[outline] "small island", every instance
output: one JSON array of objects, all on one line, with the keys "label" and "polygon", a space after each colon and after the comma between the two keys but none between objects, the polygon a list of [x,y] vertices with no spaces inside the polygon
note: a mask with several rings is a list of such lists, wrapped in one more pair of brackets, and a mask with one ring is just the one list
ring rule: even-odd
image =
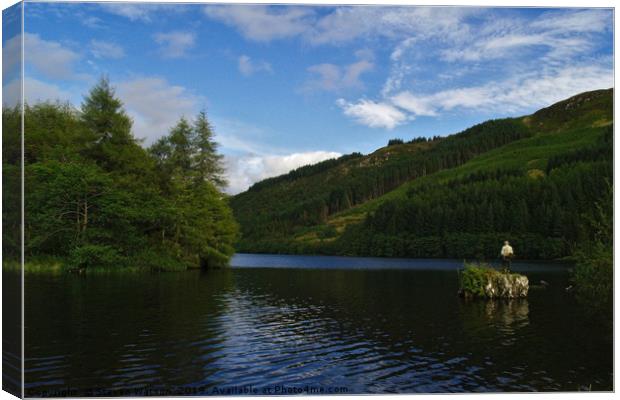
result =
[{"label": "small island", "polygon": [[502,271],[497,270],[486,264],[471,264],[465,263],[465,269],[459,272],[459,295],[467,299],[474,298],[499,299],[500,298],[526,298],[529,290],[529,281],[527,277],[517,273],[513,273],[508,270]]}]

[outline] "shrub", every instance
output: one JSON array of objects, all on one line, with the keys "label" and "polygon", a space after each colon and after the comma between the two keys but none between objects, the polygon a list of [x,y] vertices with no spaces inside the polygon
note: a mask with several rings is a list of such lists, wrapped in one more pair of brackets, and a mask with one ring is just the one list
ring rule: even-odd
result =
[{"label": "shrub", "polygon": [[526,297],[529,289],[529,283],[527,277],[519,274],[498,271],[484,264],[465,264],[465,270],[460,273],[460,294],[466,297],[493,298],[515,298]]},{"label": "shrub", "polygon": [[465,269],[460,274],[460,289],[462,293],[468,293],[476,297],[485,297],[484,287],[490,278],[490,275],[498,272],[483,264],[475,265],[477,264],[469,264],[465,263]]},{"label": "shrub", "polygon": [[577,262],[573,271],[572,279],[575,285],[576,291],[576,297],[579,302],[589,308],[593,314],[610,317],[613,306],[613,260],[612,247],[598,243],[591,245],[589,249],[580,251],[576,256]]},{"label": "shrub", "polygon": [[118,253],[116,249],[110,246],[90,244],[86,244],[74,248],[70,254],[70,264],[77,268],[102,267],[116,267],[120,264],[124,264],[124,258]]}]

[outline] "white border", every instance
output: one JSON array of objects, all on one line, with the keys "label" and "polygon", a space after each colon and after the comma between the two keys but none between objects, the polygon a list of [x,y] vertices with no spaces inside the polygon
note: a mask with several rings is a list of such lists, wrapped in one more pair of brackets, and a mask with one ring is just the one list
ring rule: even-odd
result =
[{"label": "white border", "polygon": [[[616,60],[618,56],[615,34],[618,30],[618,23],[615,17],[615,6],[614,1],[604,0],[576,1],[523,0],[519,1],[509,0],[503,1],[477,0],[473,1],[463,0],[451,0],[447,2],[432,0],[419,1],[405,0],[372,1],[366,0],[341,0],[337,2],[328,0],[314,0],[306,1],[292,0],[277,2],[266,0],[245,1],[241,0],[230,0],[225,3],[249,4],[247,3],[274,4],[338,5],[377,5],[458,6],[489,7],[581,7],[588,8],[597,7],[614,8],[614,79]],[[470,398],[475,398],[479,396],[491,399],[499,397],[532,396],[544,399],[565,399],[566,393],[552,393],[536,394],[520,393],[518,394],[458,394],[459,397]],[[616,335],[615,322],[619,307],[619,301],[615,291],[620,287],[620,274],[616,274],[614,269],[614,322],[614,370],[616,374],[614,378],[614,388],[618,388],[620,380],[616,366]],[[183,1],[173,0],[164,1],[150,0],[136,0],[132,3],[223,3],[223,1],[203,0],[187,0]],[[613,393],[569,393],[580,398],[612,398]],[[615,156],[620,145],[620,141],[614,140],[614,188],[617,186],[620,167],[615,161]],[[23,180],[23,134],[22,136],[22,262],[23,260],[23,216],[23,197],[24,193]],[[24,90],[24,73],[23,34],[22,37],[22,86],[21,91],[23,108]],[[414,398],[414,395],[383,395],[370,397],[385,398]],[[19,2],[12,0],[0,0],[2,10]],[[95,3],[104,1],[82,0],[50,1],[51,2]],[[306,398],[327,398],[320,396],[286,396],[277,398],[293,399]],[[432,396],[436,399],[449,400],[452,395],[428,395],[417,396]],[[614,250],[620,241],[615,233],[616,216],[614,214]],[[6,392],[0,391],[0,400],[15,398]],[[357,396],[342,396],[347,399],[366,399],[369,395]],[[619,203],[620,195],[617,190],[614,194],[614,208]],[[614,100],[614,121],[618,121],[618,111]],[[619,253],[614,251],[614,266],[618,265]],[[23,381],[23,325],[22,327],[22,385]],[[24,6],[22,2],[22,34],[24,30]],[[274,399],[275,397],[248,397],[248,399]],[[22,290],[22,322],[24,317],[23,297],[25,292]],[[187,400],[189,397],[168,397],[172,399]],[[229,399],[234,397],[208,397],[215,399]],[[110,0],[104,2],[114,2],[125,3],[126,1]],[[22,272],[22,289],[24,283],[24,276]],[[22,132],[24,122],[22,112]],[[142,399],[153,399],[148,396]]]}]

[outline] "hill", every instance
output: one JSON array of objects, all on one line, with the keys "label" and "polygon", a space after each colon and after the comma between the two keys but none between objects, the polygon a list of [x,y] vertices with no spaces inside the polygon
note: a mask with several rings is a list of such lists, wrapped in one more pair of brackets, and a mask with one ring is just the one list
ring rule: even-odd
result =
[{"label": "hill", "polygon": [[287,174],[257,183],[247,191],[231,198],[231,204],[243,236],[237,246],[238,251],[261,252],[422,257],[495,257],[500,243],[506,239],[511,240],[523,258],[553,259],[570,255],[581,237],[588,235],[587,219],[613,180],[613,90],[609,89],[583,93],[523,117],[491,120],[444,138],[416,139],[406,143],[395,142],[368,155],[356,153],[298,169]]}]

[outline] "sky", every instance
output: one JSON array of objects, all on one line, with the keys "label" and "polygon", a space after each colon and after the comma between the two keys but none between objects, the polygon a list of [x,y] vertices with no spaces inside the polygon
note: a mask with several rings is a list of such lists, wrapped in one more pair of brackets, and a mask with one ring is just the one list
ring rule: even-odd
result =
[{"label": "sky", "polygon": [[[353,152],[370,153],[392,139],[450,135],[487,119],[524,115],[580,92],[613,87],[613,13],[612,9],[342,6],[104,3],[30,3],[25,4],[24,30],[25,58],[25,98],[28,103],[59,100],[79,107],[85,94],[103,76],[107,76],[133,121],[133,135],[144,140],[145,147],[168,132],[181,116],[192,118],[201,110],[206,110],[225,158],[230,194],[241,192],[257,181],[286,172],[296,167]],[[19,100],[18,56],[22,37],[10,22],[11,12],[3,12],[3,104],[10,105]]]}]

